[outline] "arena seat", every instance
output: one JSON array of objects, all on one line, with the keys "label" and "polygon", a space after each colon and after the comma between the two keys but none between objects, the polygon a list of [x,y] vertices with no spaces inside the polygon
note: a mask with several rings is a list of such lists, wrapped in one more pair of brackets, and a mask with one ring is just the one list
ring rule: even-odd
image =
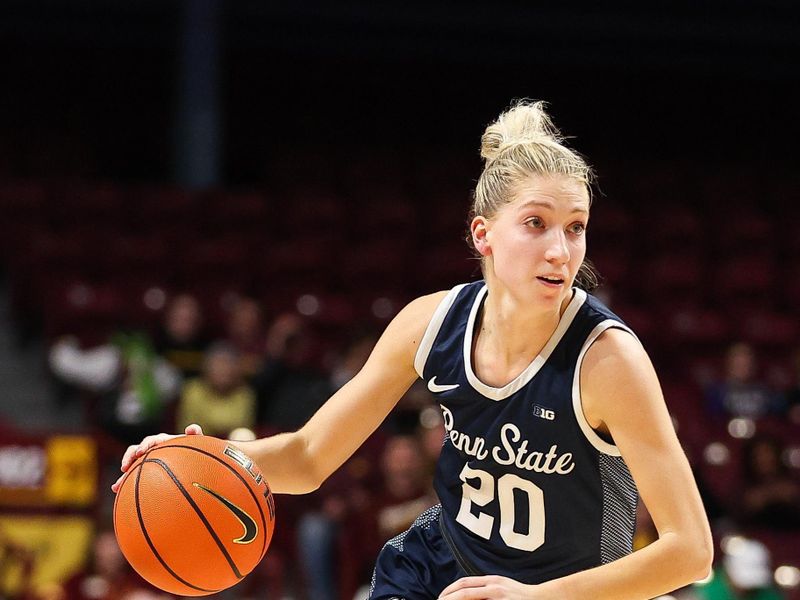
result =
[{"label": "arena seat", "polygon": [[634,269],[632,263],[631,254],[623,249],[617,248],[606,248],[608,249],[592,250],[587,257],[590,262],[594,264],[604,283],[615,287],[625,282],[630,280]]},{"label": "arena seat", "polygon": [[643,266],[640,280],[644,291],[648,299],[660,305],[674,305],[681,306],[690,305],[704,300],[703,295],[707,285],[707,278],[706,267],[697,255],[682,252],[658,255]]},{"label": "arena seat", "polygon": [[754,250],[774,249],[778,244],[778,238],[775,234],[775,227],[770,216],[750,205],[739,208],[734,207],[718,217],[718,221],[710,231],[714,236],[714,245],[728,257],[740,254],[746,255]]},{"label": "arena seat", "polygon": [[392,239],[409,236],[414,236],[417,222],[417,207],[402,194],[385,190],[380,191],[376,190],[374,195],[369,195],[355,206],[353,212],[354,223],[357,231],[366,236],[381,238],[388,237]]},{"label": "arena seat", "polygon": [[281,198],[277,203],[275,212],[276,222],[275,227],[270,233],[276,237],[290,240],[296,235],[307,236],[318,234],[328,234],[332,231],[346,232],[349,213],[346,201],[335,196],[326,190],[310,188],[298,188],[285,198]]},{"label": "arena seat", "polygon": [[247,261],[248,251],[246,243],[237,237],[230,236],[199,241],[190,247],[178,249],[181,257],[178,276],[185,285],[192,285],[196,282],[211,280],[216,282],[224,281],[245,286],[249,283],[251,272]]},{"label": "arena seat", "polygon": [[176,267],[175,262],[175,250],[170,248],[167,240],[156,234],[122,234],[113,237],[104,253],[108,264],[108,270],[110,274],[122,273],[129,277],[168,280],[174,276]]},{"label": "arena seat", "polygon": [[717,304],[735,319],[739,320],[754,310],[767,309],[772,309],[776,303],[775,287],[778,280],[778,270],[774,261],[753,257],[748,258],[728,260],[717,270],[713,279]]},{"label": "arena seat", "polygon": [[72,280],[53,284],[44,290],[45,304],[43,314],[43,331],[46,339],[51,341],[65,335],[73,335],[86,345],[98,344],[107,341],[109,335],[116,331],[132,327],[129,317],[126,300],[115,287],[107,285],[98,285],[86,280]]},{"label": "arena seat", "polygon": [[668,334],[672,342],[679,347],[688,344],[698,347],[722,348],[729,339],[730,327],[726,319],[717,311],[699,306],[687,306],[670,311],[665,315],[668,328]]},{"label": "arena seat", "polygon": [[740,338],[762,349],[767,349],[777,347],[789,351],[797,342],[800,331],[800,324],[796,314],[791,314],[780,312],[775,312],[764,309],[758,309],[743,315],[738,324],[737,332]]},{"label": "arena seat", "polygon": [[350,289],[355,290],[367,287],[382,289],[391,289],[400,291],[408,286],[410,274],[413,270],[413,264],[416,254],[413,244],[411,240],[401,239],[378,239],[368,240],[350,245],[344,249],[341,268],[344,286]]},{"label": "arena seat", "polygon": [[204,230],[214,232],[218,234],[226,234],[242,236],[265,235],[270,231],[271,208],[265,195],[255,191],[229,192],[222,190],[217,190],[206,195],[205,199],[202,205],[203,226]]},{"label": "arena seat", "polygon": [[702,217],[696,207],[685,204],[673,202],[657,207],[655,215],[648,219],[647,235],[645,241],[648,251],[658,256],[674,253],[677,248],[681,254],[695,255],[702,251],[705,236],[703,229]]}]

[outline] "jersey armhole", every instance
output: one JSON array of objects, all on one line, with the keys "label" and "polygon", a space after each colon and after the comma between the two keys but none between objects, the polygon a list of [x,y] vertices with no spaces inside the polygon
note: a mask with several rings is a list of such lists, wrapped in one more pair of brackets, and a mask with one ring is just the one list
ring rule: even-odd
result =
[{"label": "jersey armhole", "polygon": [[580,377],[583,359],[588,350],[597,338],[607,329],[616,328],[628,332],[638,340],[638,338],[632,330],[620,322],[612,319],[608,319],[598,324],[589,335],[584,343],[577,360],[572,387],[572,397],[574,413],[579,426],[587,439],[595,449],[604,454],[618,457],[622,455],[616,445],[612,444],[601,438],[588,422],[583,411],[580,386]]},{"label": "jersey armhole", "polygon": [[414,361],[414,368],[420,377],[424,379],[424,368],[431,350],[445,317],[461,290],[467,284],[460,284],[451,289],[448,293],[442,300],[434,312],[429,322],[416,353]]}]

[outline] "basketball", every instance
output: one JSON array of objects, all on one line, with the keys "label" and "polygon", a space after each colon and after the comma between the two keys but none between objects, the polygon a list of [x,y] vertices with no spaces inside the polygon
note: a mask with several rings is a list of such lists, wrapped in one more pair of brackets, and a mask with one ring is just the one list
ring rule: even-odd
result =
[{"label": "basketball", "polygon": [[200,596],[220,591],[238,583],[260,562],[267,550],[274,530],[275,512],[274,501],[269,487],[253,461],[229,442],[209,436],[192,435],[174,438],[150,450],[130,467],[116,497],[114,508],[114,529],[122,552],[134,569],[146,580],[164,591],[183,596]]}]

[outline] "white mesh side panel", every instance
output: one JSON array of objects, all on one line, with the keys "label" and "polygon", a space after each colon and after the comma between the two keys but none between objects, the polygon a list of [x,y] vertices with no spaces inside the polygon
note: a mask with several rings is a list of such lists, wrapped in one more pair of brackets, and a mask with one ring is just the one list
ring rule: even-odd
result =
[{"label": "white mesh side panel", "polygon": [[421,528],[426,529],[434,522],[438,520],[441,512],[441,505],[436,505],[420,514],[411,526],[409,530],[405,531],[386,542],[386,544],[392,546],[402,552],[404,548],[403,544],[406,536],[409,534],[412,529],[420,527]]},{"label": "white mesh side panel", "polygon": [[603,564],[611,562],[631,553],[635,528],[636,512],[638,500],[638,491],[628,468],[624,461],[621,457],[607,455],[600,453],[599,458],[599,464],[603,493],[603,506],[601,540],[601,559]]},{"label": "white mesh side panel", "polygon": [[[442,508],[441,505],[435,505],[422,513],[418,516],[409,529],[405,531],[386,542],[385,544],[393,547],[401,552],[404,550],[404,541],[406,537],[413,529],[418,528],[427,529],[440,518]],[[372,597],[375,585],[375,574],[374,571],[370,587],[370,597]],[[401,598],[393,598],[390,600],[405,600]]]}]

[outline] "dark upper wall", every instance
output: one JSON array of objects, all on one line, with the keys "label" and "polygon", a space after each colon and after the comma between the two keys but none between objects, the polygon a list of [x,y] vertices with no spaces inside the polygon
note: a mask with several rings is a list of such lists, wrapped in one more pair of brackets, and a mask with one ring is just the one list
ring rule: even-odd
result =
[{"label": "dark upper wall", "polygon": [[[392,3],[346,2],[267,3],[243,0],[223,4],[222,108],[226,180],[235,183],[263,178],[264,163],[293,145],[343,149],[443,147],[473,157],[483,125],[515,96],[549,99],[558,123],[594,161],[622,158],[680,159],[697,158],[712,162],[789,162],[799,131],[795,115],[800,13],[794,2],[724,2],[618,3],[616,8],[536,6],[524,2]],[[62,171],[125,179],[168,179],[170,171],[180,5],[177,1],[38,2],[7,0],[0,9],[0,109],[0,167],[23,175]]]}]

